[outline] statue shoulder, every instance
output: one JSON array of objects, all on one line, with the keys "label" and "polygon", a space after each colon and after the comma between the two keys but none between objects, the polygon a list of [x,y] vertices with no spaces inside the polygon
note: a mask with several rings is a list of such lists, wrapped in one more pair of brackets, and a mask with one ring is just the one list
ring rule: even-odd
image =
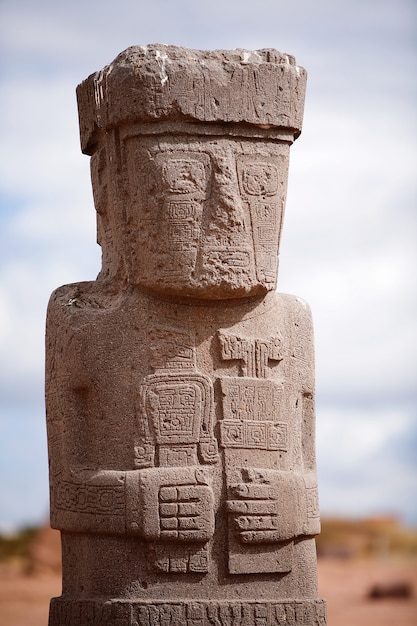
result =
[{"label": "statue shoulder", "polygon": [[62,321],[66,318],[71,319],[74,323],[78,319],[83,320],[83,323],[87,323],[87,319],[92,316],[97,317],[94,313],[99,313],[102,317],[106,312],[110,312],[119,308],[126,298],[125,294],[117,292],[109,286],[99,281],[91,281],[68,284],[59,287],[51,294],[48,306],[48,318],[58,316]]},{"label": "statue shoulder", "polygon": [[48,310],[57,310],[74,312],[78,309],[98,308],[102,308],[104,303],[100,303],[100,293],[95,282],[82,282],[63,285],[54,290],[51,295],[48,306]]},{"label": "statue shoulder", "polygon": [[311,323],[312,313],[309,304],[302,298],[298,296],[289,294],[280,293],[276,293],[275,296],[276,307],[282,311],[287,311],[290,316],[293,316],[307,320]]}]

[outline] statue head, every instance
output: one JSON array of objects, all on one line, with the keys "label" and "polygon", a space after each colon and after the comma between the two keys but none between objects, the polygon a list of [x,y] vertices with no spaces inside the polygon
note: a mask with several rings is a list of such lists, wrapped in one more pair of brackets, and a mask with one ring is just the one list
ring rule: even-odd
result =
[{"label": "statue head", "polygon": [[279,243],[285,204],[289,146],[300,133],[306,73],[296,66],[293,58],[274,51],[203,52],[159,45],[129,48],[101,72],[89,77],[78,89],[82,150],[92,156],[92,180],[98,219],[98,238],[103,250],[102,275],[152,291],[195,298],[222,299],[261,295],[276,287]]}]

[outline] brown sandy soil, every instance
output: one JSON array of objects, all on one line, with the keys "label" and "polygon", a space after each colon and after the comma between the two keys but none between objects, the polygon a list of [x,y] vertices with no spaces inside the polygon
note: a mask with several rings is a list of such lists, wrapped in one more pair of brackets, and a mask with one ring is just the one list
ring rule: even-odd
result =
[{"label": "brown sandy soil", "polygon": [[[328,626],[417,626],[417,560],[346,560],[323,558],[319,560],[319,590],[320,596],[326,599],[328,604]],[[410,584],[412,595],[408,598],[372,599],[367,598],[368,591],[376,584],[380,584],[403,582]]]},{"label": "brown sandy soil", "polygon": [[[321,559],[319,563],[320,595],[328,600],[328,626],[417,626],[417,563],[412,561],[346,561],[334,559]],[[46,573],[29,576],[22,573],[22,568],[16,565],[2,565],[0,569],[0,624],[7,626],[46,626],[48,619],[48,608],[50,596],[60,595],[60,575]],[[412,598],[402,599],[368,600],[366,594],[374,583],[401,581],[409,582],[413,588]]]},{"label": "brown sandy soil", "polygon": [[26,575],[18,564],[0,565],[0,624],[7,626],[48,626],[49,601],[52,596],[61,595],[61,577],[56,574],[50,574]]}]

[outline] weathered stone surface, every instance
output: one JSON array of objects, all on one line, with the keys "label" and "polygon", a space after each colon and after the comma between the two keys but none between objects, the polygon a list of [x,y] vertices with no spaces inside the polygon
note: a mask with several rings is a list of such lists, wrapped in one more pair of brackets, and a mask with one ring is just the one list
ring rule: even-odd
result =
[{"label": "weathered stone surface", "polygon": [[95,601],[84,601],[72,602],[61,599],[54,599],[51,604],[51,615],[54,622],[63,626],[84,626],[88,624],[100,624],[100,626],[116,626],[120,624],[128,626],[283,626],[326,626],[326,608],[323,600],[291,601],[278,603],[270,602],[210,602],[188,601],[164,602],[127,602],[116,601],[105,604]]},{"label": "weathered stone surface", "polygon": [[130,47],[102,70],[93,74],[79,85],[77,92],[80,112],[81,148],[88,154],[94,152],[96,143],[101,131],[128,123],[163,121],[189,121],[245,123],[290,129],[297,134],[301,131],[306,79],[305,69],[296,66],[294,57],[269,49],[254,51],[241,50],[227,51],[201,51],[159,44],[155,45]]},{"label": "weathered stone surface", "polygon": [[277,261],[285,201],[289,147],[301,128],[305,73],[292,58],[275,51],[198,52],[167,46],[129,48],[102,72],[90,77],[78,89],[82,147],[91,158],[93,188],[98,220],[98,239],[103,251],[102,269],[97,281],[59,287],[50,298],[47,327],[47,404],[52,526],[61,530],[63,551],[63,596],[51,602],[50,625],[67,624],[280,626],[325,624],[325,606],[318,598],[314,534],[319,532],[314,440],[314,372],[311,316],[307,304],[295,296],[276,294]]}]

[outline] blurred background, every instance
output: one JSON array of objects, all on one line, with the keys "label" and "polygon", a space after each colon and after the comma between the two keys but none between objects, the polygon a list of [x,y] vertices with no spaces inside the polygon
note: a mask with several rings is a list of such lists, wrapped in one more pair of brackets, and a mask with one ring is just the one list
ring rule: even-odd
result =
[{"label": "blurred background", "polygon": [[[409,539],[417,523],[417,301],[416,276],[417,114],[417,5],[415,0],[209,0],[118,0],[76,0],[66,3],[53,0],[0,0],[1,75],[0,260],[0,534],[6,539],[45,523],[48,516],[47,454],[43,396],[45,312],[50,291],[64,283],[94,279],[100,268],[100,250],[95,241],[95,216],[89,177],[89,159],[80,153],[75,88],[79,82],[106,64],[127,46],[160,42],[202,49],[273,48],[292,54],[309,73],[303,133],[292,148],[287,206],[280,257],[279,291],[297,294],[310,302],[315,320],[317,375],[317,450],[321,509],[332,539],[318,547],[323,555],[387,554],[395,542],[391,533],[404,532]],[[358,540],[358,523],[388,529],[389,539],[374,538],[369,528]],[[353,545],[340,540],[340,525],[345,518],[355,529]]]}]

